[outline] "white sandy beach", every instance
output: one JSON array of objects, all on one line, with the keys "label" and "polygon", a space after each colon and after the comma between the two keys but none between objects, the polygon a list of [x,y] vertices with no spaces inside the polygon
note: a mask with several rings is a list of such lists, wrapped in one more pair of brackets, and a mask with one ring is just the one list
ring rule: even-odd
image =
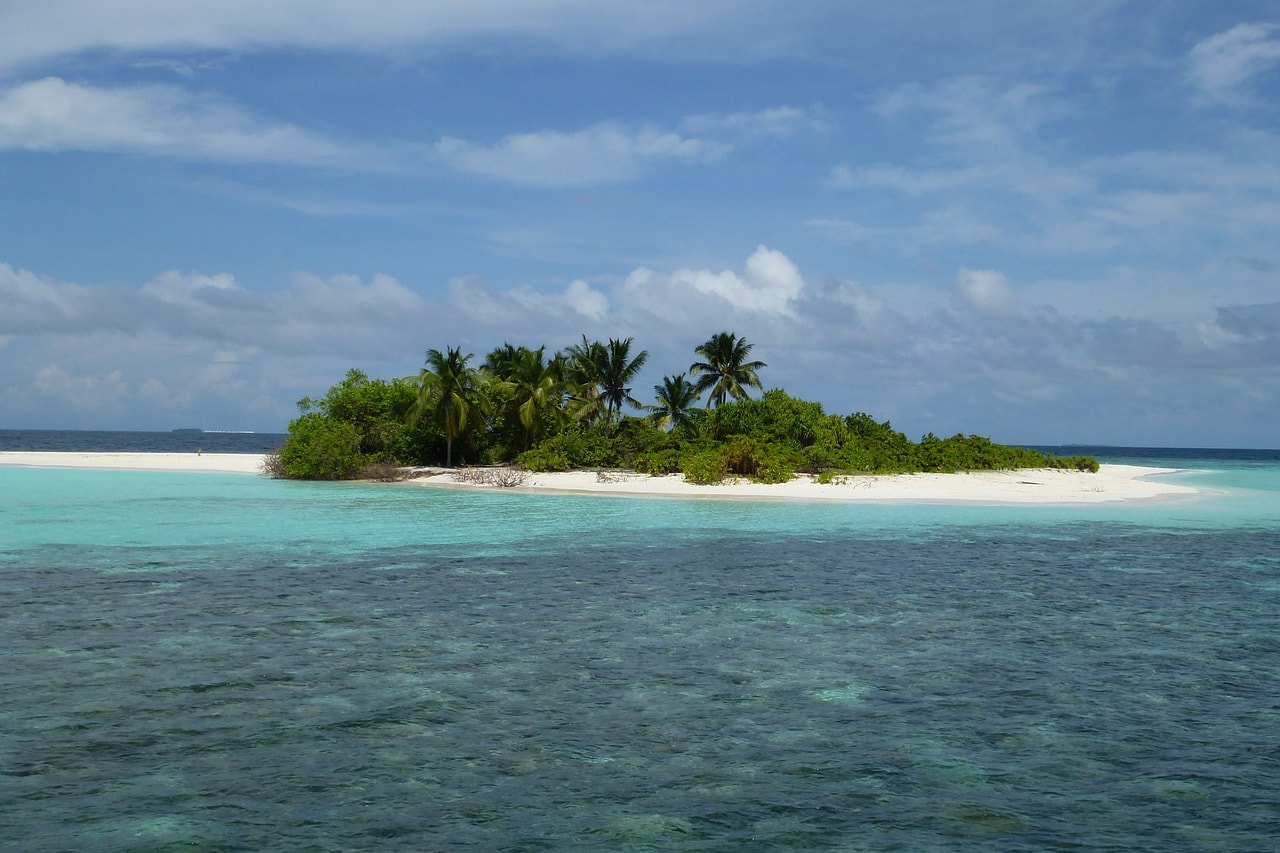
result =
[{"label": "white sandy beach", "polygon": [[0,465],[65,468],[170,471],[183,472],[260,474],[264,456],[260,454],[204,453],[102,452],[40,452],[0,451]]},{"label": "white sandy beach", "polygon": [[[1124,465],[1103,465],[1099,473],[1058,470],[1027,470],[946,474],[920,474],[873,476],[851,475],[834,484],[819,484],[803,474],[785,484],[757,484],[742,480],[712,486],[687,484],[680,475],[655,477],[625,472],[530,473],[514,490],[664,497],[679,497],[1003,504],[1081,504],[1158,499],[1192,495],[1200,490],[1172,483],[1158,476],[1172,470]],[[0,465],[42,467],[259,474],[264,456],[256,454],[17,452],[0,452]],[[457,482],[452,473],[441,469],[423,469],[424,477],[408,481],[408,485],[465,489],[493,489],[498,487]]]},{"label": "white sandy beach", "polygon": [[[783,484],[759,484],[744,480],[728,480],[722,485],[695,485],[685,482],[680,474],[657,477],[625,472],[530,473],[518,490],[643,496],[883,502],[919,502],[1001,504],[1082,504],[1160,499],[1198,494],[1201,490],[1157,478],[1174,470],[1125,465],[1103,465],[1098,473],[1044,469],[947,474],[929,473],[878,476],[850,474],[838,483],[820,484],[805,474]],[[497,487],[456,482],[452,475],[432,468],[433,476],[408,482],[416,485],[490,490]]]}]

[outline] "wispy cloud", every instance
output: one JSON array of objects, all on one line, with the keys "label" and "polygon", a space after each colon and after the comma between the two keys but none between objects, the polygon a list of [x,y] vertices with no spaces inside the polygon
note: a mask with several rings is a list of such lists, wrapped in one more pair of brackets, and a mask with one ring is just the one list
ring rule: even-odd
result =
[{"label": "wispy cloud", "polygon": [[689,133],[704,136],[726,134],[735,138],[768,137],[783,139],[802,132],[814,132],[823,130],[824,124],[817,111],[786,106],[779,106],[751,112],[740,112],[724,114],[709,113],[686,116],[681,123],[681,128]]},{"label": "wispy cloud", "polygon": [[620,183],[635,178],[647,164],[667,161],[690,163],[711,160],[727,152],[724,146],[649,127],[630,129],[612,124],[601,124],[571,133],[550,130],[509,135],[494,145],[485,146],[450,137],[440,140],[434,147],[435,156],[458,170],[505,182],[544,188],[575,187]]},{"label": "wispy cloud", "polygon": [[167,0],[137,0],[128,4],[81,0],[46,0],[38,3],[11,3],[0,7],[0,68],[35,64],[48,59],[103,48],[138,54],[183,50],[239,51],[281,47],[396,52],[410,46],[445,47],[489,39],[535,47],[540,45],[584,55],[609,53],[654,54],[654,44],[667,45],[667,59],[730,59],[802,52],[804,30],[797,19],[838,13],[842,3],[798,17],[793,4],[762,0],[651,0],[641,4],[597,0],[386,0],[356,15],[345,0],[264,3],[230,0],[216,3],[175,5]]},{"label": "wispy cloud", "polygon": [[1242,23],[1228,30],[1205,39],[1194,46],[1189,55],[1187,74],[1191,83],[1208,101],[1238,106],[1246,105],[1251,99],[1249,83],[1280,65],[1280,39],[1275,36],[1280,29],[1277,25],[1265,23]]},{"label": "wispy cloud", "polygon": [[72,83],[56,76],[0,89],[0,148],[50,152],[75,151],[138,153],[183,159],[241,163],[262,163],[339,168],[358,171],[384,169],[390,164],[384,153],[331,140],[292,125],[257,120],[237,105],[220,98],[197,96],[173,86],[103,87]]}]

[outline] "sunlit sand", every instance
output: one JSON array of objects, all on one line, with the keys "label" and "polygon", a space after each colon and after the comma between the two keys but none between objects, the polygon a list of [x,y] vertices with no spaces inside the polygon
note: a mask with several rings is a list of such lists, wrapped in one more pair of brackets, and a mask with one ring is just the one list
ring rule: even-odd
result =
[{"label": "sunlit sand", "polygon": [[152,452],[26,452],[4,451],[0,453],[0,465],[15,465],[37,467],[163,471],[261,474],[264,456],[260,454]]}]

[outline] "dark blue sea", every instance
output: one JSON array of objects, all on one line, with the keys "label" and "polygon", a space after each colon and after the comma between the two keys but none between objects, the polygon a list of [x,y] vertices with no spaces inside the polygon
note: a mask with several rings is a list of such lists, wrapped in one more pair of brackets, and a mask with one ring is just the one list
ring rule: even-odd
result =
[{"label": "dark blue sea", "polygon": [[[0,467],[0,849],[17,851],[318,850],[974,850],[1275,850],[1280,836],[1280,454],[1274,452],[1065,447],[1059,452],[1180,469],[1170,477],[1205,489],[1197,498],[1075,507],[883,505],[466,492],[374,484],[282,482],[255,476]],[[29,449],[189,450],[166,433],[123,446],[98,443]],[[1,449],[31,440],[0,431]]]},{"label": "dark blue sea", "polygon": [[285,434],[245,432],[209,432],[197,429],[180,429],[166,432],[146,431],[13,430],[0,429],[0,451],[89,452],[193,452],[262,454],[278,450],[285,438]]}]

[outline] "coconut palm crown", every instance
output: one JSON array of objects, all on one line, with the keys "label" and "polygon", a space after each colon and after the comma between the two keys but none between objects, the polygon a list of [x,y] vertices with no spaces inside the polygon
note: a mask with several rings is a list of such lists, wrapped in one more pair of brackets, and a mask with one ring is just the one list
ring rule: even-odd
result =
[{"label": "coconut palm crown", "polygon": [[728,398],[741,399],[748,397],[747,388],[762,389],[757,371],[767,366],[763,361],[746,361],[753,345],[730,331],[714,334],[707,342],[695,348],[695,354],[702,357],[703,361],[695,361],[690,368],[690,373],[698,378],[694,386],[697,393],[709,392],[707,407],[723,405]]},{"label": "coconut palm crown", "polygon": [[642,404],[631,395],[630,384],[643,367],[649,357],[647,351],[642,350],[632,358],[631,349],[634,339],[629,337],[624,340],[610,339],[603,351],[604,359],[601,365],[601,395],[606,405],[606,415],[610,422],[621,415],[624,404],[629,404],[637,408],[643,408]]},{"label": "coconut palm crown", "polygon": [[690,421],[691,411],[699,396],[692,383],[682,373],[675,376],[664,376],[662,384],[654,386],[656,405],[647,406],[649,420],[659,429],[669,432]]}]

